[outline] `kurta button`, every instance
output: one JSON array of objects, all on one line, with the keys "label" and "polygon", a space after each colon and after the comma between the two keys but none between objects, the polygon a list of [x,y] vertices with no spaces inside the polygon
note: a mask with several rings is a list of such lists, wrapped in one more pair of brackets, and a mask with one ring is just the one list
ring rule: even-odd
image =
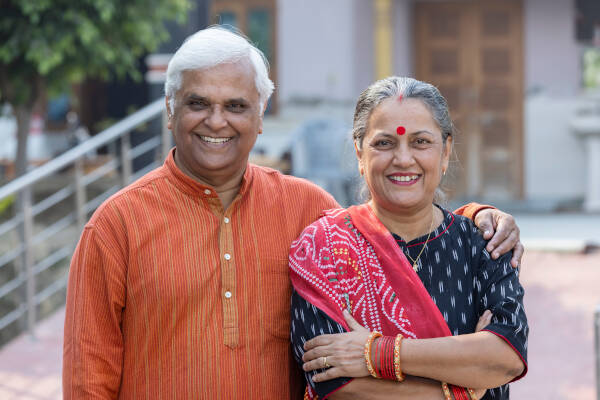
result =
[{"label": "kurta button", "polygon": [[230,260],[231,259],[231,255],[229,253],[225,253],[227,254],[224,254],[224,258],[227,260]]},{"label": "kurta button", "polygon": [[226,291],[224,294],[224,296],[228,299],[232,297],[232,293],[230,291]]},{"label": "kurta button", "polygon": [[226,218],[225,216],[224,221],[226,224],[230,222],[230,220],[227,216]]},{"label": "kurta button", "polygon": [[207,189],[203,192],[207,195],[210,195],[211,194],[211,190]]}]

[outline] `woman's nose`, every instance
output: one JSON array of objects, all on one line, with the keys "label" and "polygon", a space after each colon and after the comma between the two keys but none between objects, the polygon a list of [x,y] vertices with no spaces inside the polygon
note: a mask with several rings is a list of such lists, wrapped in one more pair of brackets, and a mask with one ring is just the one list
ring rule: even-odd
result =
[{"label": "woman's nose", "polygon": [[410,167],[414,162],[414,157],[412,152],[409,146],[402,144],[400,144],[397,148],[394,155],[394,163],[400,167]]}]

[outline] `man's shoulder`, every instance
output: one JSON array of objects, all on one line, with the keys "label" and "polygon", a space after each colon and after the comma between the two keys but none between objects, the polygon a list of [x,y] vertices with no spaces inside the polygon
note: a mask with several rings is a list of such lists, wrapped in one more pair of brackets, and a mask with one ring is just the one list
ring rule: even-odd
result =
[{"label": "man's shoulder", "polygon": [[129,207],[130,204],[142,201],[142,196],[148,192],[148,188],[154,184],[162,181],[166,178],[162,166],[147,173],[135,181],[116,192],[104,201],[96,210],[90,219],[86,226],[92,226],[106,220],[110,220],[118,216],[125,207]]},{"label": "man's shoulder", "polygon": [[329,200],[334,198],[326,191],[312,182],[306,179],[284,174],[271,168],[250,164],[254,171],[255,177],[258,180],[259,184],[267,186],[274,185],[280,186],[281,189],[293,195],[306,196],[319,196]]}]

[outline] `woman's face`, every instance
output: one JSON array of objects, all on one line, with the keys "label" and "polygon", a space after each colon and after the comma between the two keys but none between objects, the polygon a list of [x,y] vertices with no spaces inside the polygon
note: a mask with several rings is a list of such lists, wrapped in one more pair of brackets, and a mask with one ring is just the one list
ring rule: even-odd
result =
[{"label": "woman's face", "polygon": [[444,146],[441,132],[431,113],[422,101],[410,98],[399,100],[395,97],[386,99],[375,108],[370,117],[361,150],[357,150],[361,172],[364,176],[374,202],[379,206],[393,212],[416,210],[427,207],[432,203],[435,191],[441,181],[442,171],[447,170],[453,137],[448,137]]}]

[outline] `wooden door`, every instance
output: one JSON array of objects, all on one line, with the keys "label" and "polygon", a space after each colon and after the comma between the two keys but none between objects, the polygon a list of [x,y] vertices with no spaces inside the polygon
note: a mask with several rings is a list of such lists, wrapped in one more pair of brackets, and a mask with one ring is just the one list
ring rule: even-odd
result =
[{"label": "wooden door", "polygon": [[416,78],[435,84],[448,101],[451,113],[459,132],[455,139],[455,154],[459,159],[454,163],[451,178],[452,197],[461,197],[497,199],[512,199],[521,198],[523,193],[523,104],[522,5],[521,0],[467,0],[442,2],[419,2],[415,4]]},{"label": "wooden door", "polygon": [[[264,53],[269,63],[270,69],[269,73],[271,80],[277,83],[276,42],[276,4],[275,0],[213,0],[211,3],[211,19],[214,24],[221,24],[227,26],[232,26],[238,29],[258,48]],[[276,113],[277,102],[275,92],[269,102],[266,112],[267,114]]]}]

